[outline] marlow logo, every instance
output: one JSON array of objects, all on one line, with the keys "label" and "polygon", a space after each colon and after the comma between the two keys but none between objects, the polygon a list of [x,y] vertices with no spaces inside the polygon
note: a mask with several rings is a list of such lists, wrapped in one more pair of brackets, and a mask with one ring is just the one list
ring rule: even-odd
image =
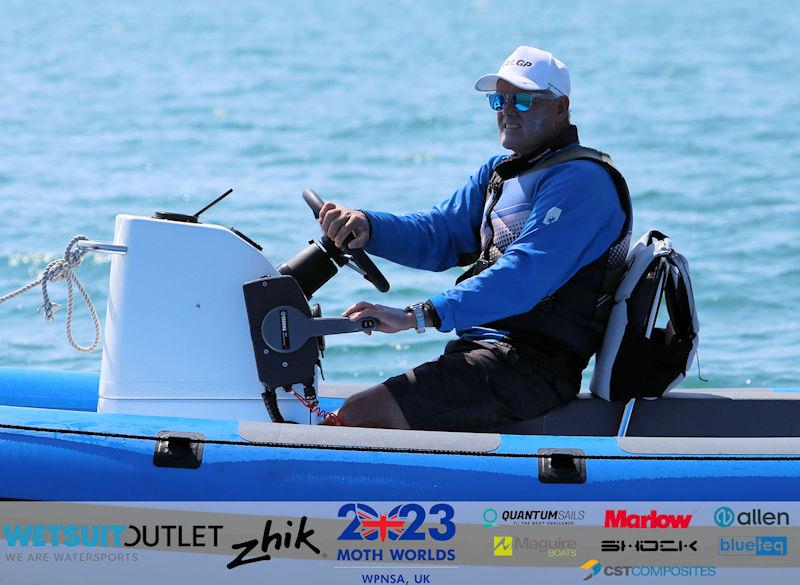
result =
[{"label": "marlow logo", "polygon": [[513,540],[511,536],[495,536],[493,543],[494,556],[513,556]]},{"label": "marlow logo", "polygon": [[553,223],[559,219],[562,211],[559,207],[553,207],[548,210],[543,220],[543,224],[546,225]]},{"label": "marlow logo", "polygon": [[630,514],[625,510],[606,510],[605,515],[605,522],[604,526],[607,528],[687,528],[691,522],[692,515],[682,515],[658,514],[656,510],[651,510],[650,514],[644,515]]},{"label": "marlow logo", "polygon": [[744,511],[736,514],[731,507],[724,506],[718,508],[714,514],[714,520],[717,525],[721,527],[729,527],[735,523],[744,526],[777,525],[789,525],[789,516],[787,512],[765,512],[761,509],[754,509],[750,511]]},{"label": "marlow logo", "polygon": [[582,579],[585,581],[590,579],[600,573],[602,567],[599,561],[595,559],[591,559],[583,564],[580,568],[589,571],[587,575]]}]

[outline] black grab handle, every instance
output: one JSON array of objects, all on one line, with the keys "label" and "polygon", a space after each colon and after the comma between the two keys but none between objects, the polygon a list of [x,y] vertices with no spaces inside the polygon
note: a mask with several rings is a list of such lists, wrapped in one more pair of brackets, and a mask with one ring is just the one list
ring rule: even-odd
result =
[{"label": "black grab handle", "polygon": [[586,453],[580,449],[541,449],[537,450],[538,460],[539,480],[544,483],[584,483],[586,479],[586,460],[582,457],[574,457],[577,455],[582,456]]}]

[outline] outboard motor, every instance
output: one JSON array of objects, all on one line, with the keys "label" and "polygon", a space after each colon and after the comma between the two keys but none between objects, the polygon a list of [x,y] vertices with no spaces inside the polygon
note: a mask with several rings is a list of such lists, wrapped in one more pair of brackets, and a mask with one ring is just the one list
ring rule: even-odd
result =
[{"label": "outboard motor", "polygon": [[[334,265],[319,276],[320,255],[312,254],[313,264],[296,257],[280,267],[289,274],[281,274],[255,242],[233,229],[199,222],[198,217],[205,209],[192,216],[161,212],[151,218],[131,215],[117,215],[114,243],[126,247],[126,253],[112,258],[99,391],[98,412],[241,420],[263,420],[267,417],[262,394],[279,387],[309,397],[317,383],[318,337],[325,334],[361,330],[362,324],[343,319],[314,320],[306,299],[337,272]],[[307,424],[313,422],[309,409],[288,393],[274,401],[275,418]],[[356,263],[349,251],[328,247],[328,262]],[[355,269],[372,279],[374,265]],[[272,318],[279,321],[278,338],[273,337]],[[259,338],[254,331],[263,325],[265,334]],[[294,271],[305,276],[299,281],[290,273]],[[323,243],[313,244],[325,252]]]}]

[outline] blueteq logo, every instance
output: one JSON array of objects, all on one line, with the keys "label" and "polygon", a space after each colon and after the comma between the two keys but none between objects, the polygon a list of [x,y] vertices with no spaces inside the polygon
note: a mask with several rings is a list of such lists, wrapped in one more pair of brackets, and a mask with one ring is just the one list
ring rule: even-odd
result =
[{"label": "blueteq logo", "polygon": [[[379,543],[398,541],[434,541],[430,544],[452,540],[455,535],[454,510],[451,505],[443,503],[434,504],[428,509],[417,503],[400,504],[385,512],[378,512],[375,508],[363,503],[349,503],[339,507],[338,518],[352,518],[338,537],[338,541],[365,541]],[[431,548],[415,549],[406,547],[388,550],[392,561],[453,561],[456,557],[454,549],[443,549]],[[337,557],[339,561],[383,560],[384,549],[380,548],[352,549],[339,549]],[[436,524],[432,527],[422,528],[425,522]]]},{"label": "blueteq logo", "polygon": [[719,555],[724,556],[786,556],[787,552],[787,537],[783,536],[743,536],[737,537],[719,538]]}]

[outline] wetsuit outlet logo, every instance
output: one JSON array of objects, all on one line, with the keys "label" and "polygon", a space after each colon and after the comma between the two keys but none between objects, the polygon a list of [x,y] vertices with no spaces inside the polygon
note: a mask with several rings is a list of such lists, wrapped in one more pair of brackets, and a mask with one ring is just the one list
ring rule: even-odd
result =
[{"label": "wetsuit outlet logo", "polygon": [[651,510],[649,514],[643,515],[633,514],[629,514],[627,510],[606,510],[605,515],[605,528],[659,528],[663,529],[672,528],[687,528],[691,521],[692,515],[682,515],[658,514],[656,510]]}]

